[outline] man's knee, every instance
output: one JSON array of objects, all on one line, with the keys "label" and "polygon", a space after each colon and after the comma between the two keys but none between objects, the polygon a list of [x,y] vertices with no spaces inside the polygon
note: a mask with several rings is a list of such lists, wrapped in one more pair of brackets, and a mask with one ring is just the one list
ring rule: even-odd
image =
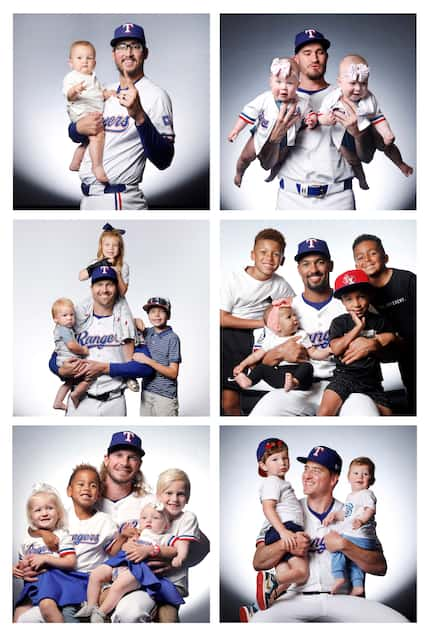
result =
[{"label": "man's knee", "polygon": [[343,404],[339,412],[339,416],[380,416],[377,406],[374,402],[368,395],[357,393],[352,393]]}]

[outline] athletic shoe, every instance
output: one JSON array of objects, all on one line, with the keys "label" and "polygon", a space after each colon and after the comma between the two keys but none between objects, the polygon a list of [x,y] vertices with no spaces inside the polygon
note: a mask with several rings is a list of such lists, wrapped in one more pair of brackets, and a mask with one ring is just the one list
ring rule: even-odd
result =
[{"label": "athletic shoe", "polygon": [[95,606],[93,606],[89,605],[86,601],[84,602],[83,602],[81,607],[80,610],[74,615],[78,618],[86,618],[90,617],[92,613]]},{"label": "athletic shoe", "polygon": [[250,622],[252,619],[255,613],[258,612],[258,608],[255,603],[254,603],[246,605],[242,606],[241,606],[239,610],[239,614],[240,622]]},{"label": "athletic shoe", "polygon": [[270,598],[274,590],[278,587],[278,583],[274,575],[267,571],[259,571],[257,575],[256,584],[256,599],[258,606],[260,610],[267,610],[270,606]]},{"label": "athletic shoe", "polygon": [[104,623],[105,621],[106,616],[98,607],[94,607],[92,613],[91,612],[90,622],[93,623]]}]

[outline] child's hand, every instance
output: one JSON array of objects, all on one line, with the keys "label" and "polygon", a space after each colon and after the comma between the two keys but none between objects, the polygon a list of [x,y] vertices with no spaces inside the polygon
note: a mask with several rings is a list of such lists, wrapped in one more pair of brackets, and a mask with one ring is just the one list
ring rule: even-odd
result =
[{"label": "child's hand", "polygon": [[83,81],[73,86],[71,90],[71,94],[70,96],[75,99],[79,97],[82,92],[85,91],[85,81]]},{"label": "child's hand", "polygon": [[134,321],[135,327],[139,330],[143,332],[145,330],[145,326],[143,320],[139,318],[135,318]]},{"label": "child's hand", "polygon": [[110,90],[104,89],[103,92],[103,99],[106,100],[117,95],[115,90]]},{"label": "child's hand", "polygon": [[317,113],[313,112],[307,114],[304,120],[306,126],[310,129],[312,129],[316,127],[319,121]]},{"label": "child's hand", "polygon": [[362,527],[364,523],[360,518],[355,518],[352,522],[352,527],[354,530],[358,529]]},{"label": "child's hand", "polygon": [[364,329],[365,325],[365,318],[364,316],[360,318],[355,312],[351,312],[350,314],[355,325],[355,326],[360,327],[360,332]]},{"label": "child's hand", "polygon": [[184,559],[184,558],[177,555],[171,561],[171,566],[174,568],[178,568],[182,567]]},{"label": "child's hand", "polygon": [[332,111],[331,111],[327,113],[322,113],[318,114],[318,120],[320,125],[330,126],[335,124],[336,120],[334,115]]},{"label": "child's hand", "polygon": [[139,536],[139,532],[136,527],[129,523],[126,523],[121,529],[120,534],[128,539],[135,538]]},{"label": "child's hand", "polygon": [[233,368],[233,376],[237,376],[239,374],[243,372],[244,368],[244,367],[241,362],[241,364],[239,364]]},{"label": "child's hand", "polygon": [[33,570],[40,570],[45,563],[45,555],[39,554],[34,554],[29,556],[28,560],[30,565]]},{"label": "child's hand", "polygon": [[284,530],[280,535],[281,539],[285,542],[287,548],[290,549],[294,549],[296,546],[296,540],[295,533],[292,533],[294,532],[288,530]]},{"label": "child's hand", "polygon": [[323,526],[327,527],[327,526],[336,521],[336,517],[335,512],[330,512],[323,520],[322,522]]},{"label": "child's hand", "polygon": [[137,362],[144,364],[149,364],[148,362],[152,361],[150,360],[152,359],[145,354],[141,352],[136,352],[135,354],[134,352],[132,359]]},{"label": "child's hand", "polygon": [[238,136],[238,132],[234,131],[231,131],[228,136],[228,141],[230,142],[234,142]]}]

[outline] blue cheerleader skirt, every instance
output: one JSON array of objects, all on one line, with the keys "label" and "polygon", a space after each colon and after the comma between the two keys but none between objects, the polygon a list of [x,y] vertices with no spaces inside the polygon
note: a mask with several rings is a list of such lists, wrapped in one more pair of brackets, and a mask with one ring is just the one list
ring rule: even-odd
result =
[{"label": "blue cheerleader skirt", "polygon": [[149,566],[145,562],[135,563],[128,561],[126,553],[120,550],[117,554],[104,562],[107,566],[116,567],[126,565],[132,574],[141,585],[141,589],[145,591],[158,603],[168,603],[172,605],[180,605],[185,603],[174,584],[169,580],[163,577],[158,577],[154,574]]},{"label": "blue cheerleader skirt", "polygon": [[73,571],[64,571],[57,569],[50,569],[40,574],[36,582],[25,582],[22,590],[17,600],[17,606],[26,599],[31,601],[33,605],[38,605],[42,599],[48,598],[54,600],[60,608],[66,605],[79,604],[86,600],[88,579],[89,577],[88,573]]}]

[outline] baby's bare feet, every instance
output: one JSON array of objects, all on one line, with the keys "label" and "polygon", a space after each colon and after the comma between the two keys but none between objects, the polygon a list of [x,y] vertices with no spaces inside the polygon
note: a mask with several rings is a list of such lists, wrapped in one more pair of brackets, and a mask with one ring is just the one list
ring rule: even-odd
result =
[{"label": "baby's bare feet", "polygon": [[242,372],[237,375],[236,375],[235,379],[239,386],[245,389],[249,388],[252,384],[252,381]]}]

